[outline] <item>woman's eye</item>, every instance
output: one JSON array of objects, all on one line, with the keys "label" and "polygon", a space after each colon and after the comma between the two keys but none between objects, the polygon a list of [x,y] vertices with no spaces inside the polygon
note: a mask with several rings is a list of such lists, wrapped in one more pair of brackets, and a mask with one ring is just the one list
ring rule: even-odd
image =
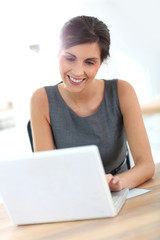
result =
[{"label": "woman's eye", "polygon": [[67,61],[71,61],[70,62],[74,61],[74,58],[67,57],[65,58]]},{"label": "woman's eye", "polygon": [[88,61],[85,63],[89,65],[94,65],[94,62]]}]

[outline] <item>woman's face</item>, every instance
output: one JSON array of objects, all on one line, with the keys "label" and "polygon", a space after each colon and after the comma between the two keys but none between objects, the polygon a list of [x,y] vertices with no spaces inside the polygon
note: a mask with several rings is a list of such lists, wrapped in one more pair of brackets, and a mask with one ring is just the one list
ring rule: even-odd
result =
[{"label": "woman's face", "polygon": [[101,53],[99,45],[96,43],[84,43],[86,44],[82,44],[71,47],[67,49],[62,49],[59,55],[59,62],[60,74],[63,81],[63,82],[69,91],[78,92],[80,91],[90,83],[92,82],[96,75],[101,65],[101,59],[100,57]]}]

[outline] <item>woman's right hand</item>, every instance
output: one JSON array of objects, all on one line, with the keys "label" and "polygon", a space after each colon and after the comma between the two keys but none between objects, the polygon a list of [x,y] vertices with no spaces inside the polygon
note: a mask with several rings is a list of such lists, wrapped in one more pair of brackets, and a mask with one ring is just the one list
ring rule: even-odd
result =
[{"label": "woman's right hand", "polygon": [[106,174],[106,179],[107,181],[111,191],[119,191],[123,189],[122,186],[122,184],[119,177],[118,176],[114,176],[111,174]]}]

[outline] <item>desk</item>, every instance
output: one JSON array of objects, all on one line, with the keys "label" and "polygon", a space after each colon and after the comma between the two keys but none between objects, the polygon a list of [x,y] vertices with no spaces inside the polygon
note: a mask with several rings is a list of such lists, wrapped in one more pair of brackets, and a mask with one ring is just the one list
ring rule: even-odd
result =
[{"label": "desk", "polygon": [[160,162],[156,166],[156,171],[154,177],[150,180],[140,186],[142,188],[150,189],[153,191],[146,194],[127,200],[117,217],[112,218],[89,220],[69,222],[57,223],[42,224],[21,226],[14,226],[8,216],[3,204],[0,204],[0,240],[61,240],[104,240],[108,239],[111,240],[135,240],[160,239]]}]

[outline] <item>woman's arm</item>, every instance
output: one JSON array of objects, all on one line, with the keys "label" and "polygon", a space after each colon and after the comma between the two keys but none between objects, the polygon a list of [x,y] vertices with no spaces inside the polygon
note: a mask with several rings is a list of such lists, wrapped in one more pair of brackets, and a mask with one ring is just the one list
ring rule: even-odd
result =
[{"label": "woman's arm", "polygon": [[46,88],[40,88],[33,93],[30,104],[30,112],[31,122],[33,141],[34,149],[35,153],[37,151],[43,151],[50,150],[54,149],[54,143],[51,129],[50,124],[49,110],[48,99],[45,89]]},{"label": "woman's arm", "polygon": [[143,121],[140,106],[135,92],[132,86],[126,81],[118,80],[118,93],[121,111],[123,116],[124,124],[125,129],[128,142],[133,158],[135,165],[133,168],[114,177],[110,174],[106,176],[109,183],[111,189],[117,191],[127,187],[128,188],[133,188],[141,184],[149,179],[153,176],[155,167],[153,160],[150,146],[148,138]]}]

